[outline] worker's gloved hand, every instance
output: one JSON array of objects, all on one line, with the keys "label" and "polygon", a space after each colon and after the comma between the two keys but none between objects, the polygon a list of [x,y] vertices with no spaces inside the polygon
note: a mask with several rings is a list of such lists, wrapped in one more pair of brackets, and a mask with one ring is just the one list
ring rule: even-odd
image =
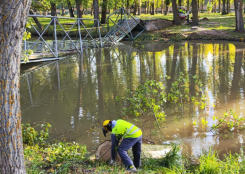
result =
[{"label": "worker's gloved hand", "polygon": [[109,164],[111,165],[115,165],[115,162],[112,158]]}]

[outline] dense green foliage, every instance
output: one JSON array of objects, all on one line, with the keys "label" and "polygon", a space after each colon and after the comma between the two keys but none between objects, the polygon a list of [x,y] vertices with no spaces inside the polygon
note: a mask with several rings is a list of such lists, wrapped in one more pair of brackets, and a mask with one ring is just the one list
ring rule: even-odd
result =
[{"label": "dense green foliage", "polygon": [[[126,115],[131,114],[135,116],[139,116],[140,115],[153,113],[159,122],[160,121],[164,120],[165,114],[162,107],[163,102],[166,101],[166,97],[164,91],[164,87],[162,83],[161,82],[157,82],[152,80],[153,81],[148,81],[142,85],[138,86],[135,91],[132,91],[128,90],[126,95],[125,98],[123,98],[123,102],[126,102],[126,106],[123,109],[123,114]],[[122,98],[117,97],[118,100],[122,99]]]}]

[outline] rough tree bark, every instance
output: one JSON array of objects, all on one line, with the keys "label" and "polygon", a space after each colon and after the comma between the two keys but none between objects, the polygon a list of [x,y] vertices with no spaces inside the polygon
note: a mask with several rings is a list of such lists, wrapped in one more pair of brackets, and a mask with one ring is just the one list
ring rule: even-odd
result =
[{"label": "rough tree bark", "polygon": [[102,7],[102,11],[101,20],[101,24],[105,24],[106,23],[106,19],[107,7],[107,0],[103,0]]},{"label": "rough tree bark", "polygon": [[192,23],[193,26],[198,26],[198,12],[197,1],[196,0],[192,0],[192,12],[193,16]]},{"label": "rough tree bark", "polygon": [[174,21],[173,21],[175,25],[179,25],[180,23],[180,21],[177,8],[176,0],[172,0],[172,8],[174,19]]},{"label": "rough tree bark", "polygon": [[28,15],[31,4],[31,0],[19,0],[13,1],[5,0],[1,0],[0,3],[0,115],[1,119],[0,134],[0,173],[5,174],[26,174],[25,167],[23,149],[22,133],[21,126],[21,119],[20,102],[19,83],[21,51],[21,45]]},{"label": "rough tree bark", "polygon": [[[99,4],[98,0],[93,0],[94,14],[94,19],[98,19],[99,21]],[[96,28],[98,24],[98,21],[94,21],[95,25]]]},{"label": "rough tree bark", "polygon": [[70,0],[67,0],[67,3],[69,11],[70,17],[74,17],[74,13],[72,8]]},{"label": "rough tree bark", "polygon": [[244,31],[243,14],[243,1],[241,0],[234,0],[235,11],[236,21],[236,26],[235,31],[242,32]]},{"label": "rough tree bark", "polygon": [[[34,21],[38,27],[39,29],[43,30],[43,28],[41,24],[37,18],[36,17],[32,17]],[[29,13],[29,14],[34,15],[33,9],[32,11],[30,8]]]}]

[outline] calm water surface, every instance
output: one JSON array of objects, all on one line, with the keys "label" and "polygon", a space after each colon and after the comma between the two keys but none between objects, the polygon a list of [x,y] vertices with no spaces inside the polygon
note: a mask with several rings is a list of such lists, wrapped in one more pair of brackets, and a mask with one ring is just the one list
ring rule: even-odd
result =
[{"label": "calm water surface", "polygon": [[[245,116],[244,100],[245,78],[245,67],[244,44],[233,42],[206,42],[202,43],[192,42],[187,42],[179,44],[148,43],[146,44],[132,43],[123,44],[116,47],[99,49],[86,50],[83,55],[76,55],[70,56],[58,61],[40,64],[23,65],[21,73],[21,99],[22,121],[24,123],[28,122],[33,123],[46,121],[52,124],[52,135],[60,139],[64,138],[72,141],[76,141],[87,145],[89,150],[93,150],[102,140],[109,139],[102,136],[101,125],[104,119],[117,119],[122,117],[122,106],[116,102],[116,96],[124,96],[126,89],[134,90],[138,85],[150,80],[162,81],[166,89],[170,88],[172,82],[177,79],[181,72],[187,78],[197,75],[203,85],[202,89],[207,97],[207,105],[205,109],[201,109],[197,106],[193,105],[184,105],[184,110],[183,115],[179,109],[173,106],[164,109],[167,115],[166,122],[162,124],[162,129],[160,134],[157,130],[154,122],[154,118],[131,118],[131,121],[143,129],[145,138],[150,139],[160,144],[170,141],[180,142],[187,148],[189,153],[195,155],[200,153],[203,149],[207,151],[210,147],[225,151],[238,152],[245,139],[245,133],[240,132],[228,137],[220,135],[214,135],[210,132],[208,127],[204,128],[198,124],[194,126],[193,121],[201,122],[201,117],[209,121],[208,126],[212,126],[213,123],[212,116],[221,117],[226,110],[234,109],[239,116]],[[199,90],[191,86],[192,82],[190,79],[190,93],[195,93]]]}]

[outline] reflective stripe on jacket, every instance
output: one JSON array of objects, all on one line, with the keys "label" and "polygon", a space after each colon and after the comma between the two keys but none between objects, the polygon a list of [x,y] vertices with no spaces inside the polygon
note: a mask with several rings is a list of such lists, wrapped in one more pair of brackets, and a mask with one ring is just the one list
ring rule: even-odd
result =
[{"label": "reflective stripe on jacket", "polygon": [[142,131],[136,126],[124,120],[123,120],[120,119],[116,121],[116,125],[115,126],[112,130],[112,134],[116,135],[116,137],[121,139],[122,138],[137,138],[141,136],[142,135]]}]

